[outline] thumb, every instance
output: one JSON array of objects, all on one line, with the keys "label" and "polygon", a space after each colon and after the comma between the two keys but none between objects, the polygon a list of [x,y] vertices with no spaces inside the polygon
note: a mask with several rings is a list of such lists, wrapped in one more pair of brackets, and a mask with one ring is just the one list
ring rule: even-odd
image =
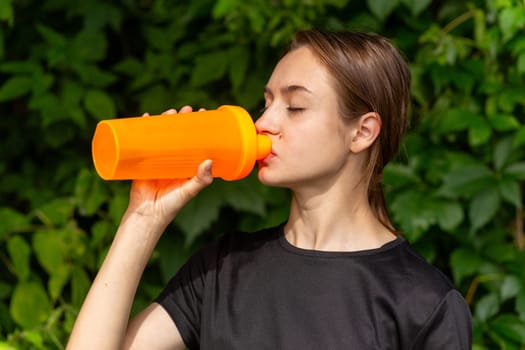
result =
[{"label": "thumb", "polygon": [[198,168],[196,175],[184,184],[181,188],[181,195],[187,200],[188,200],[194,197],[203,189],[212,183],[213,179],[212,172],[212,160],[208,159],[201,163]]}]

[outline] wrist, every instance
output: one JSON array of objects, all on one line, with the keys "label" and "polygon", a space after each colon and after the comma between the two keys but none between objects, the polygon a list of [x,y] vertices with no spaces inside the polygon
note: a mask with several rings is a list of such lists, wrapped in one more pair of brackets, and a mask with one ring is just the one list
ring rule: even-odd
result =
[{"label": "wrist", "polygon": [[122,218],[120,225],[120,228],[130,229],[140,234],[160,238],[160,237],[168,225],[172,221],[162,217],[156,216],[144,215],[143,213],[135,211],[126,211]]}]

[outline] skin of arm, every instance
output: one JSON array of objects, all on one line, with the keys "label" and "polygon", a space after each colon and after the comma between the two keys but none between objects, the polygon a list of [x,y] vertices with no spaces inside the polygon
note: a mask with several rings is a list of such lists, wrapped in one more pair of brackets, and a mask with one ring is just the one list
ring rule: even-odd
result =
[{"label": "skin of arm", "polygon": [[[200,164],[196,176],[189,180],[137,180],[132,183],[129,205],[123,217],[111,246],[101,267],[84,301],[69,339],[66,349],[137,349],[141,348],[156,349],[185,349],[184,345],[174,323],[165,311],[158,304],[153,304],[137,315],[132,322],[129,322],[130,311],[141,276],[157,243],[167,226],[183,206],[213,180],[211,173],[211,160],[207,160]],[[186,106],[181,109],[179,113],[192,112],[191,107]],[[165,114],[175,114],[176,110],[169,110]]]}]

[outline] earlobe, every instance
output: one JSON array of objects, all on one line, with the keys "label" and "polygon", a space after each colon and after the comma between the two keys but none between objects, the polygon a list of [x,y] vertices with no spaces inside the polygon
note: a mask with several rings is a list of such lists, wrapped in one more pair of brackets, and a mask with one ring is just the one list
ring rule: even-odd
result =
[{"label": "earlobe", "polygon": [[351,141],[350,150],[354,153],[358,153],[363,151],[370,147],[378,137],[381,130],[382,122],[380,116],[375,112],[368,112],[358,118],[355,125],[355,129],[353,131],[353,136]]}]

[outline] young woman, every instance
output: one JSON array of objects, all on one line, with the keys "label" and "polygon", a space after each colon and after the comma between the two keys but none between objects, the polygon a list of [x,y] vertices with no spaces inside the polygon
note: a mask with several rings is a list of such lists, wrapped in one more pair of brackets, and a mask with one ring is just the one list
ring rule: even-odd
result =
[{"label": "young woman", "polygon": [[[155,302],[128,322],[132,301],[143,270],[164,229],[188,201],[212,181],[210,160],[203,162],[194,178],[184,183],[177,181],[135,181],[132,186],[129,205],[110,249],[79,314],[68,345],[69,349],[185,349],[428,349],[471,349],[471,322],[469,310],[463,298],[444,275],[420,258],[396,232],[388,218],[381,189],[381,176],[384,167],[397,151],[405,126],[409,96],[410,74],[406,63],[396,49],[383,37],[365,33],[308,31],[298,33],[284,56],[278,63],[265,88],[265,111],[256,123],[257,130],[272,138],[272,153],[259,163],[258,176],[263,184],[289,188],[292,194],[289,220],[281,226],[250,234],[229,234],[195,254],[176,275]],[[179,112],[188,112],[192,108],[184,107]]]}]

